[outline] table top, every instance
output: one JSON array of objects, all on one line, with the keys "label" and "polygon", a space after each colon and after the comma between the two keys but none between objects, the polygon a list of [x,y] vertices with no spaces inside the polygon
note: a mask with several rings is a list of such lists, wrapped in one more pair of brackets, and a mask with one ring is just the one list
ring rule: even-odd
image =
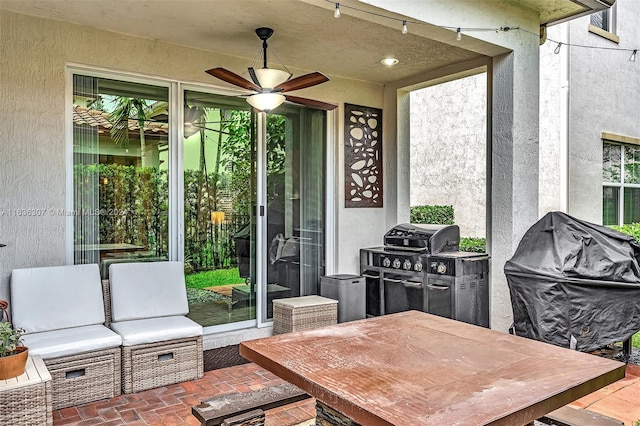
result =
[{"label": "table top", "polygon": [[51,376],[43,361],[39,355],[28,356],[25,368],[25,373],[15,378],[0,380],[0,392],[11,390],[26,386],[30,386],[35,384],[39,384],[51,380]]},{"label": "table top", "polygon": [[624,377],[626,364],[416,311],[409,311],[316,329],[242,342],[239,349],[241,355],[304,390],[324,403],[363,425],[524,425],[566,404]]}]

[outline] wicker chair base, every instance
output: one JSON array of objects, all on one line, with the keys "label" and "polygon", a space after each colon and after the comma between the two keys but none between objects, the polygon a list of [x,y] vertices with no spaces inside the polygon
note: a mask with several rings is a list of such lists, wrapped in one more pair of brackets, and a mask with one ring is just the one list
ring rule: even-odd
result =
[{"label": "wicker chair base", "polygon": [[113,397],[121,394],[121,351],[119,347],[109,349],[96,351],[70,356],[48,359],[44,361],[52,377],[53,387],[53,410]]},{"label": "wicker chair base", "polygon": [[196,379],[203,377],[203,355],[202,336],[180,339],[133,346],[122,346],[123,371],[123,392],[126,394]]},{"label": "wicker chair base", "polygon": [[109,327],[112,321],[111,308],[111,302],[110,293],[109,280],[105,279],[101,280],[103,295],[103,300],[105,315],[105,319],[104,326]]}]

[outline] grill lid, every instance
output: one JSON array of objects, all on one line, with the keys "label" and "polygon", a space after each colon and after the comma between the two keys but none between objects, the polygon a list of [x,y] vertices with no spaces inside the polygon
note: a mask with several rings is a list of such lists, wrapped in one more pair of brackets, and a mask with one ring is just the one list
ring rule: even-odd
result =
[{"label": "grill lid", "polygon": [[432,254],[455,251],[459,250],[460,233],[458,225],[413,224],[409,223],[404,223],[396,226],[387,232],[384,237],[385,248],[389,249],[404,250],[414,250],[423,251]]}]

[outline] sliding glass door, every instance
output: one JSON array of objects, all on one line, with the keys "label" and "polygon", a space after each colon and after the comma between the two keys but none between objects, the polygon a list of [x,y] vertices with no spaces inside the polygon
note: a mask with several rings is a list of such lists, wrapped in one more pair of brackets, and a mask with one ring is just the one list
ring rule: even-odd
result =
[{"label": "sliding glass door", "polygon": [[203,325],[220,325],[257,319],[257,303],[261,303],[261,323],[273,316],[272,302],[276,299],[317,293],[317,284],[324,271],[324,201],[325,112],[289,106],[280,107],[277,114],[252,113],[244,99],[186,90],[184,97],[184,198],[185,260],[188,264],[185,280],[193,301],[190,307],[190,317]]},{"label": "sliding glass door", "polygon": [[326,114],[322,111],[286,105],[278,108],[277,113],[268,115],[266,122],[266,189],[266,235],[264,247],[268,254],[266,258],[266,278],[262,283],[263,302],[267,305],[263,311],[263,321],[272,317],[272,300],[282,298],[317,294],[320,276],[324,274],[325,247],[324,243],[325,181],[325,144]]},{"label": "sliding glass door", "polygon": [[212,326],[256,320],[256,299],[255,294],[256,272],[256,214],[256,149],[255,118],[244,99],[186,90],[184,94],[184,128],[183,151],[184,177],[184,241],[185,279],[190,302],[190,317],[204,326]]}]

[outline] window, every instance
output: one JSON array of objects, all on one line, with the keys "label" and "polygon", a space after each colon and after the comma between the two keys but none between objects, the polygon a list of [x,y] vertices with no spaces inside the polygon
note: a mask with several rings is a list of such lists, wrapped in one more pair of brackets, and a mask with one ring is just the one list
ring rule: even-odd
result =
[{"label": "window", "polygon": [[603,225],[615,225],[640,222],[640,146],[621,144],[605,141],[603,147]]},{"label": "window", "polygon": [[597,12],[590,15],[590,19],[589,32],[612,41],[616,43],[620,42],[619,36],[615,34],[617,30],[616,25],[617,9],[615,5],[610,8]]},{"label": "window", "polygon": [[169,88],[74,74],[73,87],[73,168],[74,264],[99,263],[104,279],[111,263],[134,260],[166,260],[168,256],[168,145],[169,129],[166,115],[158,111],[166,112]]},{"label": "window", "polygon": [[611,14],[610,10],[608,9],[601,11],[597,12],[590,15],[590,24],[595,27],[599,28],[603,30],[611,32],[611,19],[610,21]]}]

